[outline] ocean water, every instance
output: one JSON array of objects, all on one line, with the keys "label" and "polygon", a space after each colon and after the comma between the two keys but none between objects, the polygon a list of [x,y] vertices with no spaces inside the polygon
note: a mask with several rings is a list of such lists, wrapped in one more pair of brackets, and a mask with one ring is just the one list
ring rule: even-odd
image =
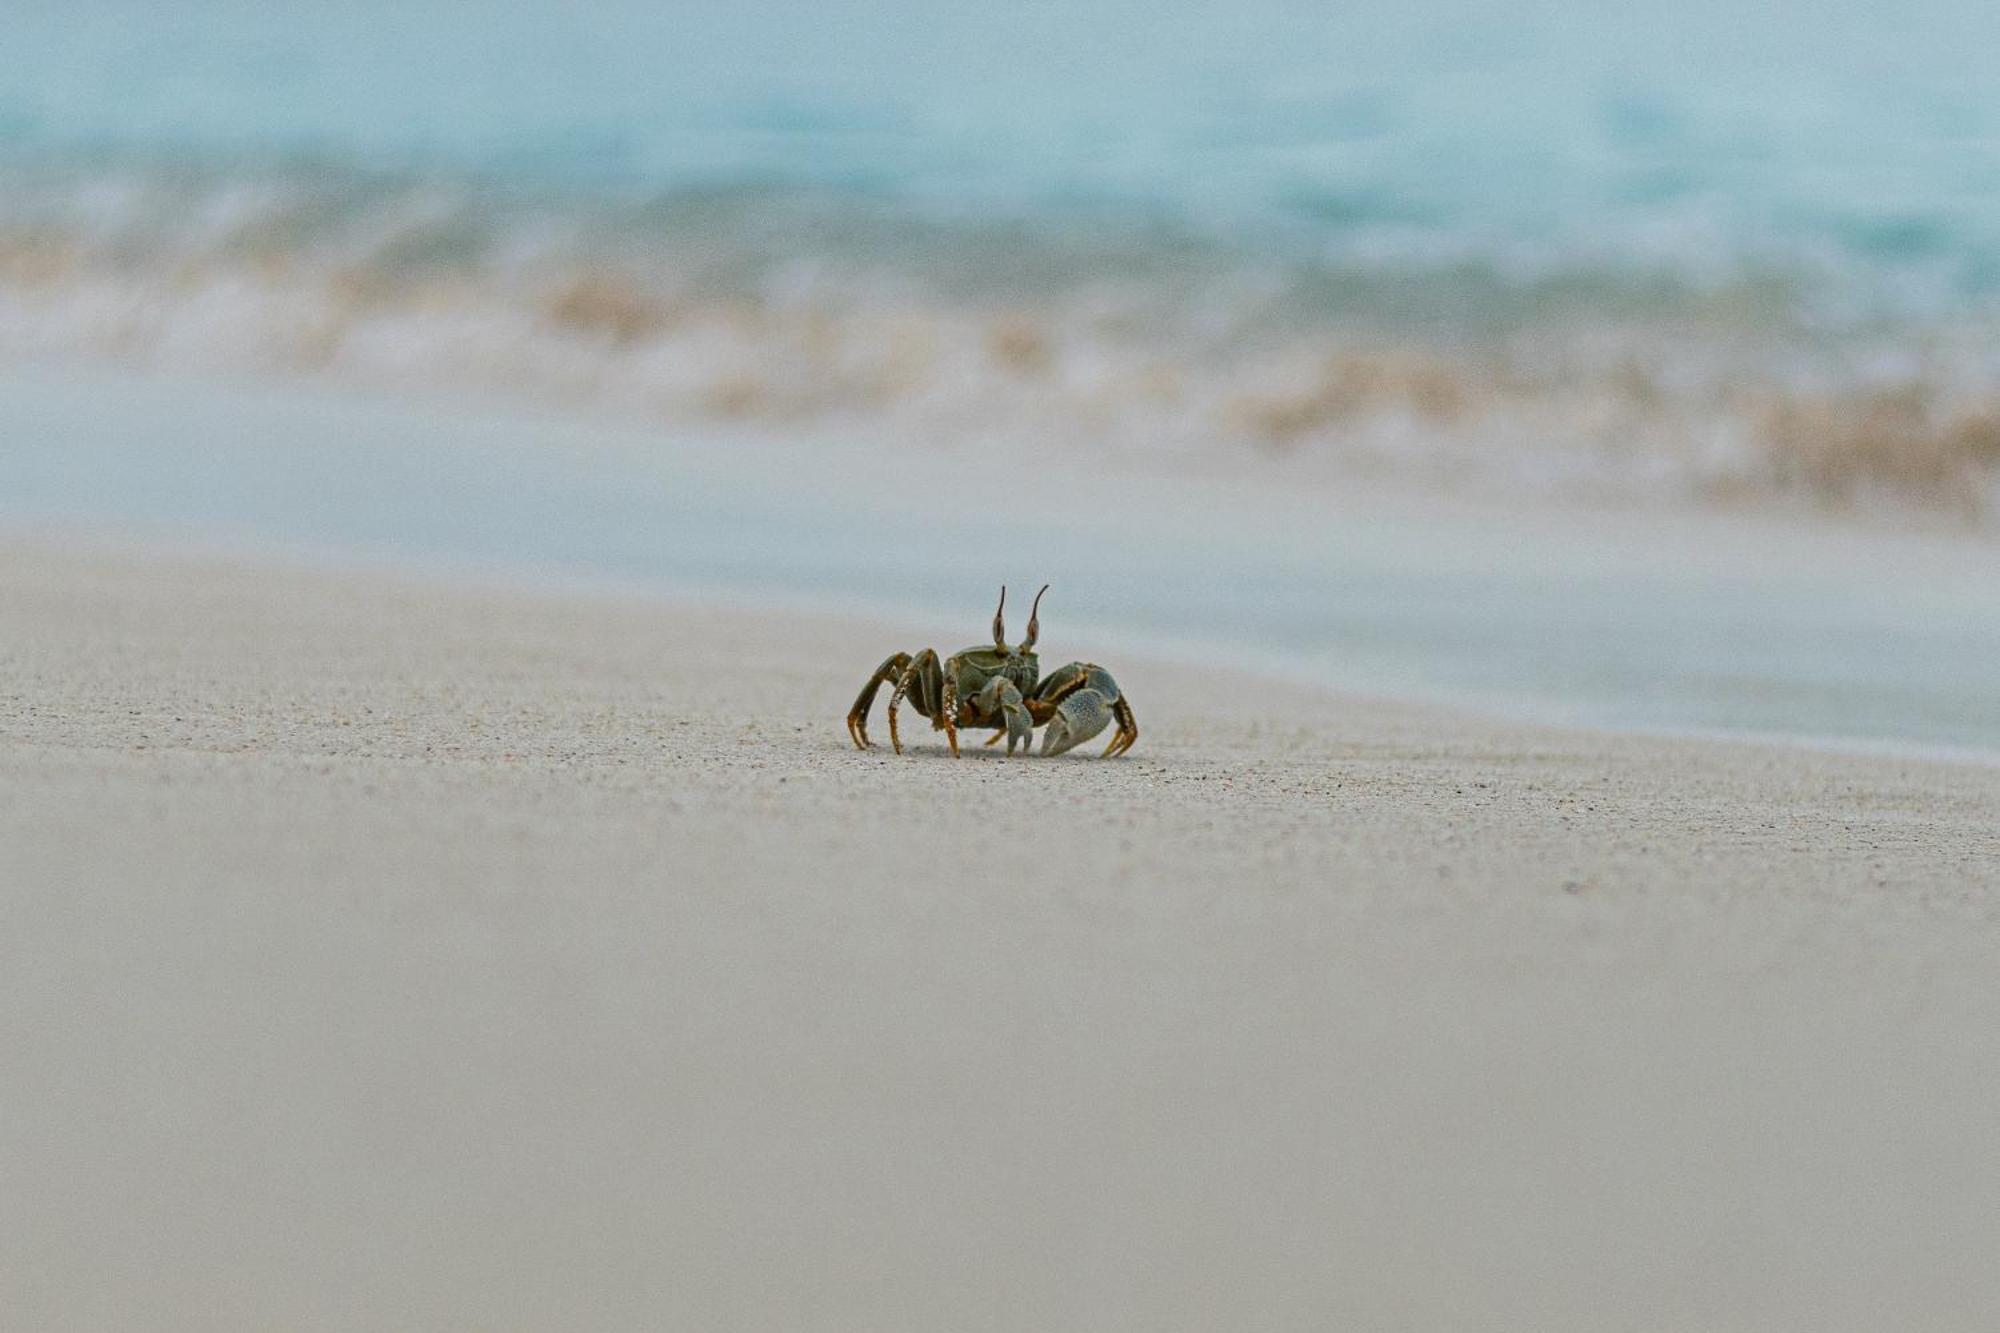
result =
[{"label": "ocean water", "polygon": [[793,428],[860,420],[922,440],[1256,457],[1310,453],[1331,468],[1397,469],[1450,484],[1680,498],[1767,493],[1984,514],[2000,454],[2000,162],[2000,10],[1980,0],[1693,2],[1642,13],[1585,0],[1401,3],[895,4],[853,0],[732,6],[605,0],[11,2],[0,74],[0,352],[65,351],[148,365],[306,372],[582,399],[670,422],[753,418]]},{"label": "ocean water", "polygon": [[732,6],[623,0],[441,0],[433,4],[98,0],[87,6],[13,0],[0,94],[0,131],[11,154],[115,183],[117,166],[207,177],[211,227],[245,227],[258,213],[257,172],[320,168],[372,175],[366,184],[536,190],[552,208],[681,211],[719,193],[790,192],[942,221],[1082,225],[1284,248],[1333,268],[1482,272],[1498,284],[1593,280],[1643,297],[1659,282],[1713,285],[1775,275],[1819,279],[1804,305],[1825,316],[1986,306],[2000,289],[2000,99],[1990,76],[2000,17],[1977,0],[1781,0],[1751,7],[1696,0],[1644,15],[1589,0],[1458,0],[1311,7],[1277,3],[906,4],[837,0]]}]

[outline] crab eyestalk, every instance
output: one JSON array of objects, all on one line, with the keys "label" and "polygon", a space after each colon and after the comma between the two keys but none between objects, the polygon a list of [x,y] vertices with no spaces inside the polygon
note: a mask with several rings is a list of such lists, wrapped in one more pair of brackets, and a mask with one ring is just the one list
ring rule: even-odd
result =
[{"label": "crab eyestalk", "polygon": [[[1038,634],[1038,614],[1039,602],[1050,586],[1045,584],[1038,592],[1031,607],[1031,614],[1025,638],[1017,651],[1024,653],[1031,651],[1037,642]],[[996,630],[999,625],[996,618]],[[1004,643],[999,645],[1004,649]]]},{"label": "crab eyestalk", "polygon": [[999,604],[992,625],[992,634],[995,647],[1003,652],[1006,650],[1004,616],[1004,607],[1006,592],[1006,588],[1003,584],[1000,594]]}]

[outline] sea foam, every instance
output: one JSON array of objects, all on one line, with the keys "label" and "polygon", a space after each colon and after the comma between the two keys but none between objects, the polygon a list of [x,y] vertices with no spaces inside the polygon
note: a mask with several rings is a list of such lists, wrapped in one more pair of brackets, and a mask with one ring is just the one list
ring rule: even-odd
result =
[{"label": "sea foam", "polygon": [[0,348],[18,355],[63,352],[145,366],[330,375],[368,384],[504,391],[680,423],[729,419],[798,428],[865,424],[934,448],[993,441],[1022,454],[1078,448],[1236,466],[1395,473],[1443,485],[1666,499],[1795,495],[1835,504],[1882,502],[1980,517],[1992,501],[2000,458],[2000,356],[1980,315],[1835,325],[1813,316],[1797,275],[1762,273],[1715,285],[1589,268],[1529,281],[1474,267],[1361,265],[1106,219],[952,220],[838,193],[752,187],[633,198],[549,193],[295,165],[254,174],[126,168],[13,170],[0,214]]}]

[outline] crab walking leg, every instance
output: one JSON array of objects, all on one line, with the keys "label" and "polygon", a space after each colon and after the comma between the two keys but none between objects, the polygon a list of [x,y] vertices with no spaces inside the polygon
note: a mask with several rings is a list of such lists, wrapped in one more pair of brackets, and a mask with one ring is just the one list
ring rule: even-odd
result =
[{"label": "crab walking leg", "polygon": [[926,648],[908,662],[898,679],[888,706],[887,714],[892,746],[896,754],[902,754],[898,729],[898,708],[907,694],[920,714],[935,717],[938,692],[939,662],[935,650]]},{"label": "crab walking leg", "polygon": [[[975,701],[981,713],[987,716],[998,710],[1005,716],[1005,733],[1008,743],[1007,753],[1011,756],[1018,745],[1031,748],[1033,721],[1019,688],[1007,677],[992,677],[976,697]],[[985,744],[991,745],[1001,737],[999,732]]]},{"label": "crab walking leg", "polygon": [[867,730],[867,717],[881,684],[899,680],[911,661],[910,654],[899,652],[892,655],[878,667],[858,695],[846,719],[849,734],[858,749],[867,750],[870,746]]},{"label": "crab walking leg", "polygon": [[957,659],[953,658],[944,664],[942,675],[942,693],[933,723],[945,731],[950,751],[954,758],[960,757],[956,726],[958,710]]},{"label": "crab walking leg", "polygon": [[1118,729],[1104,753],[1105,758],[1121,755],[1130,750],[1139,735],[1135,716],[1129,704],[1122,696],[1112,702],[1112,710]]}]

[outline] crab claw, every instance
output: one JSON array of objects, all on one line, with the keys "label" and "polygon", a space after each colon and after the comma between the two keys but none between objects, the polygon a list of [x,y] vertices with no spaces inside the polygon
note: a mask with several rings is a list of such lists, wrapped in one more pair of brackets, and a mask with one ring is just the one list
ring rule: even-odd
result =
[{"label": "crab claw", "polygon": [[[987,715],[997,712],[1004,714],[1008,754],[1012,756],[1018,743],[1026,753],[1032,745],[1032,717],[1017,686],[1003,675],[992,678],[976,697],[977,704]],[[992,740],[1000,739],[1000,732]]]},{"label": "crab claw", "polygon": [[1059,755],[1100,733],[1112,720],[1112,707],[1106,695],[1093,688],[1084,688],[1072,692],[1062,700],[1044,732],[1041,754],[1045,756]]}]

